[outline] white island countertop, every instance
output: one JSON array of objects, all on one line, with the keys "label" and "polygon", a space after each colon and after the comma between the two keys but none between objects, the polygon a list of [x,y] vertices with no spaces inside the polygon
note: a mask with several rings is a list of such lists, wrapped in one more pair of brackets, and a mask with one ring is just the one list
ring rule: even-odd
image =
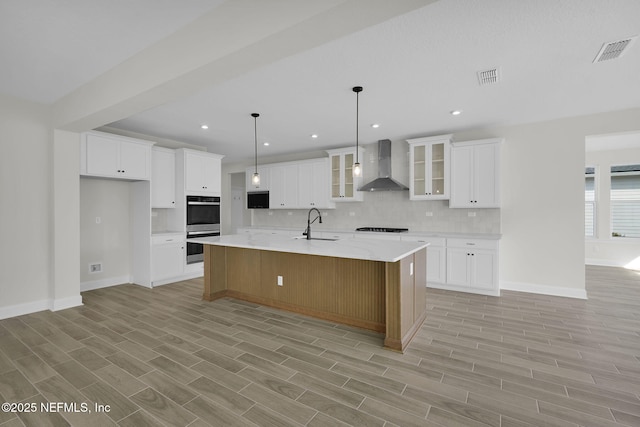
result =
[{"label": "white island countertop", "polygon": [[304,238],[261,233],[253,234],[239,234],[188,239],[187,242],[251,249],[302,254],[388,262],[396,262],[415,252],[427,247],[428,243],[421,242],[391,241],[351,238],[336,240],[308,240]]}]

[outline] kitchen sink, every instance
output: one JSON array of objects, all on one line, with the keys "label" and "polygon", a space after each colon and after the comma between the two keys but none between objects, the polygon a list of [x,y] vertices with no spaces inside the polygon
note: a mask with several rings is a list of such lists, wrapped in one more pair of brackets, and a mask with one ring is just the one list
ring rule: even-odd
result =
[{"label": "kitchen sink", "polygon": [[[312,237],[308,240],[313,240],[332,241],[336,241],[340,239],[335,238],[324,238]],[[297,240],[307,240],[307,238],[305,237],[307,236],[297,236],[293,238]]]}]

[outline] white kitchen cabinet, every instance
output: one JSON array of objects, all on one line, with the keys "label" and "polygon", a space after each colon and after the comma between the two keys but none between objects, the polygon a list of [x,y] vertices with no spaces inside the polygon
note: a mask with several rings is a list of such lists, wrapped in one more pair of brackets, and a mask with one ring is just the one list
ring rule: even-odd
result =
[{"label": "white kitchen cabinet", "polygon": [[298,173],[298,163],[287,163],[272,166],[270,172],[270,180],[269,205],[271,209],[297,209],[299,206],[298,196],[299,192]]},{"label": "white kitchen cabinet", "polygon": [[300,208],[310,209],[311,208],[333,208],[336,206],[330,201],[329,192],[329,171],[327,158],[322,158],[309,161],[300,162],[298,165],[298,180],[299,184],[298,193],[298,204]]},{"label": "white kitchen cabinet", "polygon": [[446,281],[446,263],[447,259],[446,254],[446,239],[442,237],[434,237],[428,236],[424,237],[420,236],[406,236],[402,235],[402,241],[412,241],[428,243],[427,252],[427,284],[434,283],[439,283],[444,284]]},{"label": "white kitchen cabinet", "polygon": [[154,143],[101,132],[88,132],[83,135],[81,146],[81,166],[80,171],[82,175],[132,180],[149,180],[151,173],[151,148]]},{"label": "white kitchen cabinet", "polygon": [[152,274],[151,272],[152,285],[158,285],[178,280],[184,272],[185,258],[185,241],[182,234],[165,234],[152,237]]},{"label": "white kitchen cabinet", "polygon": [[410,160],[409,164],[410,168],[410,200],[444,200],[449,199],[450,175],[450,150],[451,134],[438,136],[419,138],[407,140],[410,147]]},{"label": "white kitchen cabinet", "polygon": [[[356,151],[355,147],[349,147],[340,149],[328,150],[329,157],[330,183],[330,199],[335,202],[340,201],[363,201],[363,192],[356,191],[362,184],[362,176],[353,178],[353,165],[356,160]],[[359,147],[358,157],[361,164],[364,164],[364,156],[365,150]]]},{"label": "white kitchen cabinet", "polygon": [[151,198],[151,208],[175,208],[176,204],[176,191],[175,183],[176,179],[175,172],[175,151],[170,149],[155,147],[152,150]]},{"label": "white kitchen cabinet", "polygon": [[224,156],[211,153],[185,149],[180,149],[178,161],[183,160],[184,164],[184,190],[187,195],[221,196],[221,160]]},{"label": "white kitchen cabinet", "polygon": [[498,242],[494,240],[468,239],[447,239],[446,266],[447,264],[446,284],[463,290],[494,295],[499,295],[498,272]]},{"label": "white kitchen cabinet", "polygon": [[260,176],[260,182],[257,186],[252,183],[252,177],[255,172],[255,167],[251,167],[246,169],[246,192],[259,191],[268,191],[270,188],[270,172],[271,168],[270,165],[258,165],[258,172]]},{"label": "white kitchen cabinet", "polygon": [[486,139],[482,140],[452,143],[451,154],[451,194],[449,208],[500,208],[500,147],[503,139]]}]

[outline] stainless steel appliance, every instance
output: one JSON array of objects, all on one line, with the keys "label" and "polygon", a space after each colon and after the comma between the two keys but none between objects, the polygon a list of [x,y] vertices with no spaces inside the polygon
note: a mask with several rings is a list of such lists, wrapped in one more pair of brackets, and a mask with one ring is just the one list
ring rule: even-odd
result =
[{"label": "stainless steel appliance", "polygon": [[257,192],[247,192],[247,209],[269,209],[269,191],[259,191]]},{"label": "stainless steel appliance", "polygon": [[186,196],[187,201],[186,205],[186,229],[188,232],[193,231],[220,231],[220,197],[198,196]]},{"label": "stainless steel appliance", "polygon": [[[186,199],[186,235],[187,239],[194,238],[205,237],[220,236],[220,197],[198,196],[187,196]],[[204,249],[202,244],[187,242],[186,264],[192,264],[202,262],[204,258],[203,254]]]},{"label": "stainless steel appliance", "polygon": [[356,231],[373,232],[388,232],[395,233],[408,232],[408,228],[402,228],[380,227],[361,227],[356,229]]},{"label": "stainless steel appliance", "polygon": [[[204,247],[202,244],[187,242],[187,246],[186,261],[187,264],[195,264],[193,263],[203,262],[204,258]],[[220,236],[219,230],[213,232],[207,231],[203,231],[187,232],[187,239],[194,238],[205,237]]]}]

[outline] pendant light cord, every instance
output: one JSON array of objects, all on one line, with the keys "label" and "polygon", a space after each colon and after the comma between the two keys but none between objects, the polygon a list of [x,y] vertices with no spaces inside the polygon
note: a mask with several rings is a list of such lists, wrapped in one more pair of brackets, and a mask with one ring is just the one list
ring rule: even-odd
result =
[{"label": "pendant light cord", "polygon": [[357,91],[356,94],[356,100],[357,98],[356,105],[356,163],[359,163],[359,91]]},{"label": "pendant light cord", "polygon": [[257,168],[258,163],[257,162],[257,117],[259,117],[259,113],[253,113],[251,114],[254,119],[254,149],[255,171],[256,175],[258,173]]}]

